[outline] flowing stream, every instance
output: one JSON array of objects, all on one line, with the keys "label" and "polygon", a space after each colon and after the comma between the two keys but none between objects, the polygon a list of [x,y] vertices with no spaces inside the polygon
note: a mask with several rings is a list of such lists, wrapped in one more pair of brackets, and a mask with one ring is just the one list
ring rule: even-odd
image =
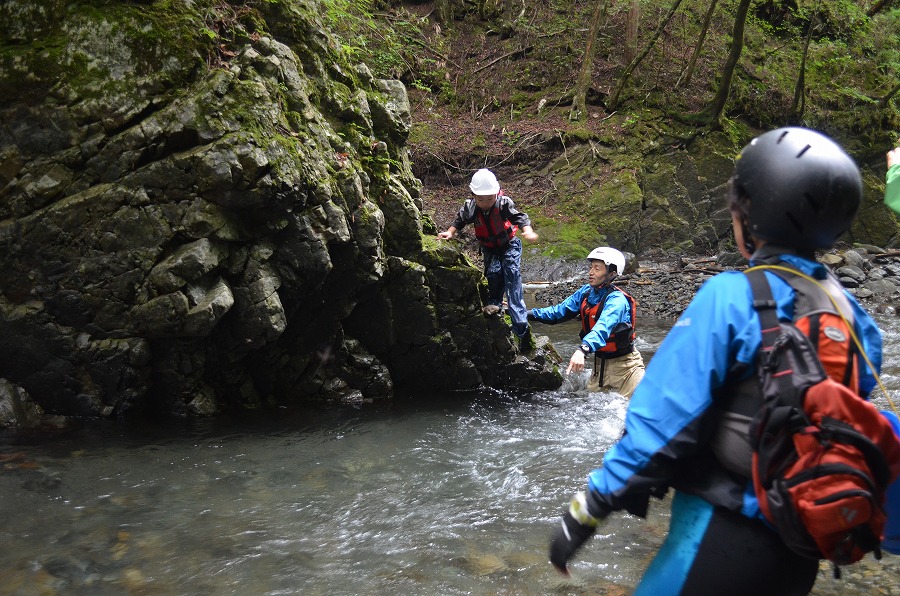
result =
[{"label": "flowing stream", "polygon": [[[653,501],[647,520],[616,513],[578,555],[570,579],[558,575],[547,562],[547,541],[566,504],[622,430],[627,401],[616,395],[586,392],[581,379],[568,379],[562,390],[521,395],[487,391],[470,394],[415,396],[388,404],[326,410],[247,414],[238,419],[175,423],[163,428],[86,421],[52,433],[0,433],[0,594],[429,594],[627,594],[633,589],[666,533],[669,503]],[[814,594],[900,594],[900,557],[887,555],[881,562],[870,558],[844,571],[844,580],[835,581],[823,565]],[[884,383],[900,396],[900,318],[880,318],[886,345]],[[566,361],[577,345],[577,322],[536,327],[536,333],[549,335]],[[669,328],[667,322],[642,320],[639,348],[647,361]]]}]

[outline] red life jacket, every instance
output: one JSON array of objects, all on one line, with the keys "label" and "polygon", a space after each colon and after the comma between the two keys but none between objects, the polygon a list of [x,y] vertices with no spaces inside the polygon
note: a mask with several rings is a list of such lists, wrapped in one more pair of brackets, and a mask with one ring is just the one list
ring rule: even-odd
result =
[{"label": "red life jacket", "polygon": [[[476,218],[474,224],[474,229],[476,237],[481,243],[485,247],[489,249],[499,249],[503,248],[515,237],[518,227],[502,217],[496,201],[486,216],[480,208],[476,208]],[[501,190],[498,194],[498,200],[503,195]]]},{"label": "red life jacket", "polygon": [[616,286],[612,286],[611,290],[597,304],[590,306],[587,300],[587,295],[591,292],[586,292],[581,304],[579,314],[582,324],[581,338],[587,335],[593,328],[604,306],[606,299],[612,291],[619,291],[624,295],[630,307],[631,324],[620,322],[610,331],[606,344],[597,351],[596,355],[603,359],[613,358],[625,355],[633,351],[633,346],[636,336],[636,303],[633,298]]}]

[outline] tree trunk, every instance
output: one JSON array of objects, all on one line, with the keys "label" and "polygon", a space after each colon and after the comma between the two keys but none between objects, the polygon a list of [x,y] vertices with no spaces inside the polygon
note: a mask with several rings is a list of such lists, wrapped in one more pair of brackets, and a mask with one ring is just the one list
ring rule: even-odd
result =
[{"label": "tree trunk", "polygon": [[867,16],[870,18],[887,8],[891,7],[893,0],[878,0],[871,6],[867,12]]},{"label": "tree trunk", "polygon": [[597,0],[591,19],[585,47],[583,60],[573,93],[573,102],[569,117],[571,121],[584,119],[586,114],[586,94],[591,82],[598,35],[600,24],[605,18],[609,0]]},{"label": "tree trunk", "polygon": [[631,4],[627,18],[626,31],[625,56],[625,63],[628,64],[634,59],[637,49],[637,40],[640,16],[640,10],[638,0],[631,0]]},{"label": "tree trunk", "polygon": [[805,105],[805,68],[807,61],[809,47],[813,30],[816,24],[817,17],[814,13],[810,22],[805,40],[800,64],[798,77],[795,88],[794,95],[789,112],[789,121],[795,123],[799,123],[804,111]]},{"label": "tree trunk", "polygon": [[434,4],[434,12],[437,21],[446,27],[452,23],[454,19],[454,13],[452,0],[436,0]]},{"label": "tree trunk", "polygon": [[718,0],[712,0],[706,13],[702,25],[699,38],[686,68],[682,73],[675,85],[676,91],[682,83],[686,86],[689,85],[694,69],[711,22],[712,15],[717,4]]},{"label": "tree trunk", "polygon": [[881,109],[885,108],[893,96],[897,94],[900,89],[900,83],[897,83],[880,101],[879,99],[878,108]]},{"label": "tree trunk", "polygon": [[[489,20],[498,16],[502,13],[501,0],[476,0],[477,9],[479,17],[483,20]],[[461,4],[458,0],[450,0],[451,4],[457,7]]]},{"label": "tree trunk", "polygon": [[730,91],[731,83],[736,66],[741,56],[743,45],[744,29],[748,11],[751,0],[740,0],[736,13],[732,36],[732,41],[729,55],[723,68],[722,77],[716,94],[712,101],[700,116],[709,124],[717,124],[724,110]]},{"label": "tree trunk", "polygon": [[618,104],[618,99],[628,80],[631,74],[640,63],[649,53],[652,49],[660,35],[671,20],[682,0],[675,0],[668,13],[664,18],[655,32],[641,53],[633,59],[621,76],[618,84],[607,103],[607,107],[610,111],[615,110]]}]

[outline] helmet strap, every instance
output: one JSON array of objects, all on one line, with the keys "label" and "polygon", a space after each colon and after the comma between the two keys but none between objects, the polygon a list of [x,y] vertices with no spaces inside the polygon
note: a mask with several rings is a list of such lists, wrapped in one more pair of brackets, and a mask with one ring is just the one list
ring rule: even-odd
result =
[{"label": "helmet strap", "polygon": [[750,232],[749,226],[746,218],[742,217],[741,220],[741,224],[744,247],[746,249],[747,253],[752,255],[756,250],[756,246],[751,237]]}]

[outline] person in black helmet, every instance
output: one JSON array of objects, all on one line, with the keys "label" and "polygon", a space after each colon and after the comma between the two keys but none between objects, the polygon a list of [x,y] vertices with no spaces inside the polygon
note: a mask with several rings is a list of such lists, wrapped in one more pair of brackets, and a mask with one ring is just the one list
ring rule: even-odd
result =
[{"label": "person in black helmet", "polygon": [[[763,520],[750,477],[749,416],[732,410],[733,403],[744,397],[761,405],[755,366],[761,343],[760,325],[747,275],[729,270],[706,281],[660,346],[629,403],[623,437],[604,455],[602,467],[589,473],[586,488],[573,498],[550,543],[550,561],[560,572],[568,574],[568,562],[612,512],[622,510],[645,517],[651,495],[658,496],[674,487],[669,531],[663,545],[643,575],[635,593],[659,595],[760,594],[807,594],[815,583],[819,562],[794,553]],[[851,313],[855,331],[876,370],[881,366],[881,334],[873,320],[814,255],[816,250],[828,248],[851,226],[863,196],[860,174],[853,160],[832,140],[813,130],[783,127],[754,138],[738,155],[730,185],[729,203],[735,239],[742,254],[754,264],[774,262],[818,279]],[[779,315],[790,320],[798,293],[783,278],[765,271]],[[852,357],[859,394],[866,397],[875,384],[874,374],[858,354]]]}]

